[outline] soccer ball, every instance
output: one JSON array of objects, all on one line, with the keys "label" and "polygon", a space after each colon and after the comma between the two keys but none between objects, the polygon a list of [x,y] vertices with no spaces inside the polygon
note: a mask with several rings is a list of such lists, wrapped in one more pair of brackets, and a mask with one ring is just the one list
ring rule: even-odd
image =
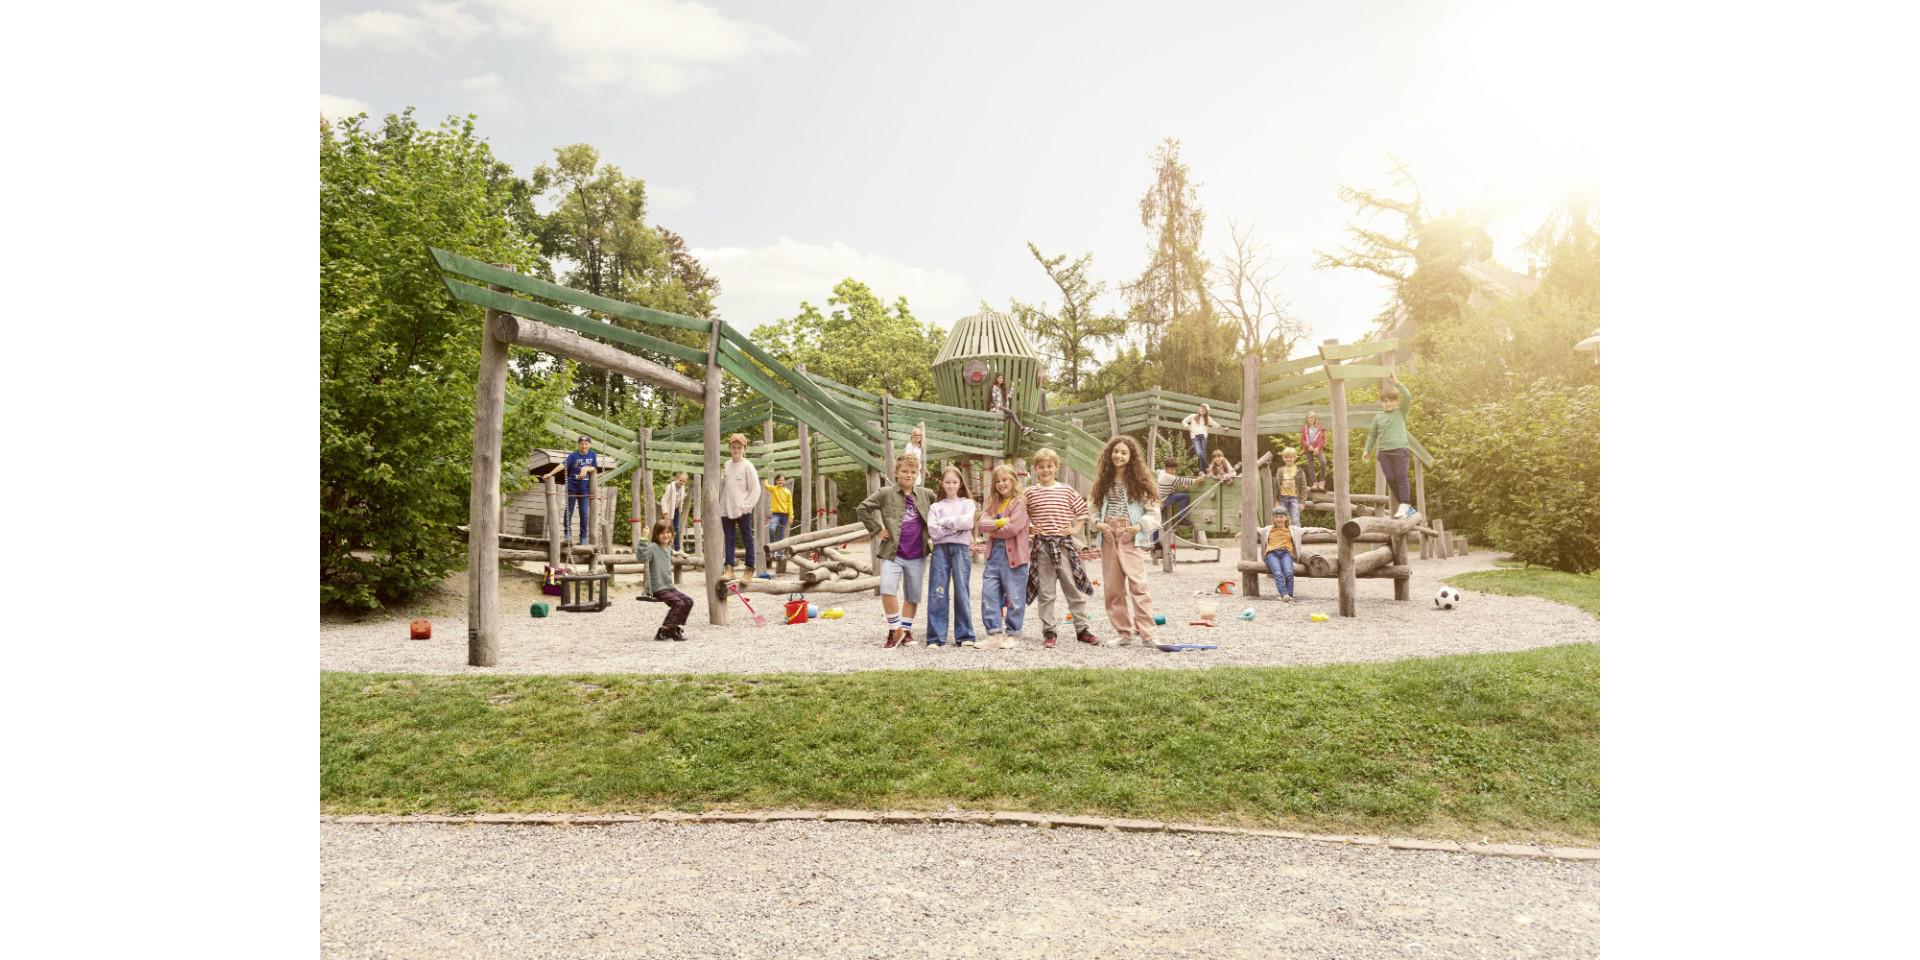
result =
[{"label": "soccer ball", "polygon": [[1434,598],[1434,602],[1437,607],[1444,610],[1454,609],[1462,600],[1462,594],[1456,588],[1449,586],[1443,586],[1437,592]]}]

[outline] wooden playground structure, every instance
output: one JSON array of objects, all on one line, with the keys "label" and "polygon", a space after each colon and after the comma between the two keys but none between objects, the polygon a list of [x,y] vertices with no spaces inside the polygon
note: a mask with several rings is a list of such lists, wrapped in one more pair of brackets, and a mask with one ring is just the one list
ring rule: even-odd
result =
[{"label": "wooden playground structure", "polygon": [[[1335,532],[1305,537],[1308,545],[1332,543],[1334,552],[1303,550],[1295,575],[1338,579],[1341,616],[1353,616],[1356,579],[1393,578],[1396,600],[1408,599],[1408,536],[1421,536],[1423,556],[1446,544],[1443,525],[1424,516],[1393,521],[1384,497],[1350,493],[1347,462],[1349,433],[1379,410],[1347,403],[1349,381],[1391,377],[1394,340],[1324,344],[1314,356],[1266,366],[1247,356],[1239,405],[1157,389],[1046,411],[1036,356],[1011,318],[988,311],[962,320],[934,366],[940,398],[978,407],[923,403],[872,393],[785,365],[723,321],[681,316],[589,294],[435,248],[432,254],[453,297],[486,309],[478,379],[469,528],[469,664],[492,667],[499,656],[499,561],[581,562],[608,575],[644,569],[639,557],[615,546],[618,523],[635,526],[634,543],[643,540],[657,517],[653,472],[689,473],[688,521],[696,552],[674,554],[674,582],[686,567],[702,571],[710,623],[728,624],[730,591],[859,593],[879,587],[873,563],[841,548],[869,538],[862,524],[838,522],[838,490],[827,474],[864,469],[868,493],[888,481],[889,466],[915,426],[922,427],[930,474],[944,461],[968,470],[974,491],[991,468],[1022,448],[1051,447],[1061,455],[1064,480],[1087,492],[1104,442],[1083,426],[1103,419],[1108,435],[1145,432],[1149,462],[1157,467],[1163,428],[1186,441],[1180,419],[1207,403],[1218,421],[1217,435],[1239,437],[1242,474],[1235,482],[1206,481],[1192,491],[1197,542],[1173,538],[1161,561],[1170,571],[1179,550],[1220,549],[1206,537],[1239,535],[1243,590],[1256,596],[1263,567],[1255,532],[1273,501],[1272,452],[1259,450],[1261,434],[1297,434],[1309,409],[1322,415],[1331,435]],[[565,405],[546,427],[561,437],[590,434],[617,465],[591,478],[592,522],[587,545],[561,543],[559,482],[551,470],[542,478],[545,542],[501,529],[502,422],[508,404],[507,348],[517,345],[612,371],[700,402],[703,421],[671,430],[629,429]],[[775,579],[732,579],[725,567],[723,537],[705,535],[703,521],[718,514],[719,488],[702,480],[720,474],[724,436],[756,428],[761,438],[754,459],[766,481],[778,472],[797,478],[789,536],[763,547],[777,556]],[[1002,414],[985,408],[985,384],[992,372],[1004,372],[1030,437],[1014,436]],[[704,350],[595,317],[700,333]],[[722,408],[723,371],[753,390],[755,399]],[[698,380],[623,348],[652,351],[702,371]],[[762,495],[753,523],[766,531],[768,498]],[[776,423],[793,425],[795,439],[774,441]],[[620,513],[620,478],[630,486],[627,515]],[[1416,471],[1432,458],[1415,442]]]}]

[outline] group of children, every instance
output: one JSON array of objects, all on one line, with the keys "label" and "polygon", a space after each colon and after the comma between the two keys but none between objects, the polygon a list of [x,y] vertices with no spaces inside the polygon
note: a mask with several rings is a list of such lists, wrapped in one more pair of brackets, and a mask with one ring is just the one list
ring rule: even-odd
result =
[{"label": "group of children", "polygon": [[[879,541],[876,552],[887,631],[882,647],[890,649],[914,642],[913,625],[923,595],[928,603],[926,646],[978,647],[971,600],[972,545],[976,534],[988,538],[979,621],[990,645],[1009,650],[1019,643],[1029,598],[1038,603],[1044,648],[1055,648],[1058,637],[1057,603],[1063,594],[1078,641],[1102,646],[1089,624],[1086,599],[1093,593],[1074,535],[1098,528],[1106,614],[1116,633],[1107,646],[1154,643],[1153,602],[1145,578],[1147,554],[1158,540],[1163,500],[1186,499],[1169,459],[1156,479],[1136,439],[1118,435],[1102,448],[1090,501],[1058,478],[1061,461],[1056,451],[1042,447],[1031,459],[1035,483],[1025,488],[1010,465],[995,466],[983,505],[975,505],[959,467],[944,467],[935,492],[923,485],[924,440],[917,430],[894,464],[894,483],[870,495],[858,506],[857,517]],[[1302,540],[1299,508],[1308,491],[1326,489],[1325,431],[1310,412],[1300,435],[1307,464],[1293,446],[1282,449],[1270,524],[1257,528],[1265,564],[1282,602],[1294,601],[1294,566]],[[1404,420],[1412,393],[1390,382],[1367,438],[1363,458],[1377,455],[1399,506],[1394,517],[1413,516],[1407,474],[1411,453]],[[672,587],[670,548],[679,538],[677,508],[672,522],[655,523],[648,547],[648,591],[671,607],[656,639],[679,640],[693,600]],[[743,533],[748,556],[752,556],[752,530],[730,514],[761,484],[744,458],[745,437],[729,437],[730,459],[723,476],[722,512],[730,567],[736,539]],[[1205,407],[1188,420],[1197,455],[1204,455],[1211,422]],[[783,506],[784,477],[772,484],[774,515],[791,516],[790,493]],[[1208,473],[1222,478],[1236,474],[1217,449]]]}]

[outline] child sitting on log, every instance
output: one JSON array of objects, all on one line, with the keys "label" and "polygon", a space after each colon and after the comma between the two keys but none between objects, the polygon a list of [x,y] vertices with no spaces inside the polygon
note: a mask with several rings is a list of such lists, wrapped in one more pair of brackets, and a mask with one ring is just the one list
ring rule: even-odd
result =
[{"label": "child sitting on log", "polygon": [[646,549],[647,591],[652,596],[667,603],[669,610],[663,623],[652,639],[659,641],[685,641],[683,627],[693,606],[692,598],[677,589],[672,585],[672,561],[669,548],[676,536],[672,524],[661,521],[654,524]]},{"label": "child sitting on log", "polygon": [[1290,518],[1286,507],[1277,502],[1272,509],[1272,524],[1258,528],[1258,535],[1264,546],[1263,559],[1274,580],[1278,599],[1284,602],[1294,602],[1294,569],[1303,532]]}]

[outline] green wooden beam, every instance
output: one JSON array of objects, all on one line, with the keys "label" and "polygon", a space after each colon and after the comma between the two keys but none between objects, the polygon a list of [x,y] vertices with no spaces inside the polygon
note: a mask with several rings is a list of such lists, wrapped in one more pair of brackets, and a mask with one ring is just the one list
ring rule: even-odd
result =
[{"label": "green wooden beam", "polygon": [[1389,365],[1367,364],[1342,364],[1329,366],[1326,371],[1329,379],[1340,380],[1357,380],[1385,378],[1393,374],[1394,368]]},{"label": "green wooden beam", "polygon": [[1372,356],[1398,350],[1400,345],[1397,339],[1390,338],[1382,340],[1364,341],[1344,345],[1338,344],[1323,346],[1319,349],[1320,358],[1328,362]]},{"label": "green wooden beam", "polygon": [[704,368],[705,358],[704,351],[610,324],[596,319],[580,316],[558,308],[515,297],[448,277],[442,280],[455,299],[565,328],[589,337],[604,339],[668,355]]},{"label": "green wooden beam", "polygon": [[[530,295],[542,297],[639,322],[657,323],[666,326],[702,332],[709,331],[711,321],[661,311],[576,290],[436,248],[430,248],[430,252],[443,271],[481,282],[495,284]],[[704,351],[700,361],[704,365]]]}]

